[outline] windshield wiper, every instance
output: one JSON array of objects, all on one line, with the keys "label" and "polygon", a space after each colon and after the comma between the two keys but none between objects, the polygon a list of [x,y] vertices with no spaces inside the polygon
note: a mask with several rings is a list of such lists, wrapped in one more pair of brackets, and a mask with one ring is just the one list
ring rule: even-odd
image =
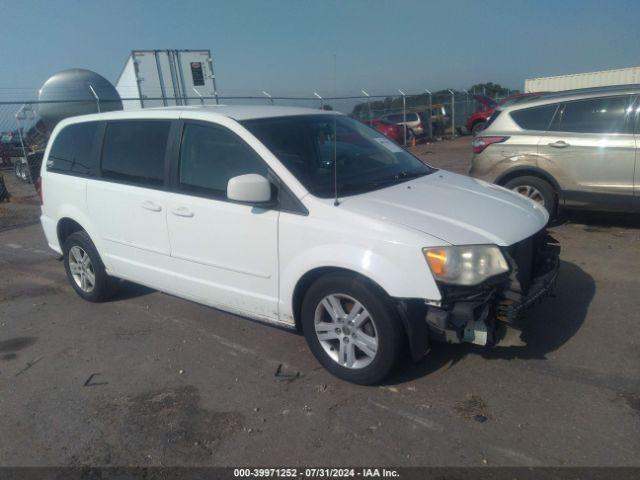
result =
[{"label": "windshield wiper", "polygon": [[427,175],[428,172],[422,171],[414,171],[412,172],[402,171],[397,174],[396,174],[394,178],[400,180],[400,179],[404,179],[417,178],[422,176]]},{"label": "windshield wiper", "polygon": [[412,171],[414,172],[401,171],[393,176],[388,178],[370,182],[370,184],[376,187],[380,187],[392,185],[397,183],[401,183],[414,178],[418,178],[424,176],[428,174],[428,172],[422,171]]}]

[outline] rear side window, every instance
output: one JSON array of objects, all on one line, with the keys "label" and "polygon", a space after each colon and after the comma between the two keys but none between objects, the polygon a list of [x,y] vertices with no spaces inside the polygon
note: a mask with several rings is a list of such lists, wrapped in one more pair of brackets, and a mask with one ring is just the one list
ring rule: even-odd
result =
[{"label": "rear side window", "polygon": [[164,168],[170,121],[115,121],[107,123],[102,153],[102,177],[115,180],[147,186],[161,186],[164,182]]},{"label": "rear side window", "polygon": [[552,104],[538,107],[528,108],[511,112],[510,114],[512,118],[520,128],[527,130],[535,130],[546,131],[549,127],[558,106],[557,104]]},{"label": "rear side window", "polygon": [[402,114],[391,114],[386,117],[388,121],[395,123],[399,123],[404,121],[404,118]]},{"label": "rear side window", "polygon": [[607,97],[576,101],[566,103],[558,120],[551,128],[555,131],[585,133],[630,133],[628,117],[631,113],[629,96],[619,96],[615,97]]},{"label": "rear side window", "polygon": [[192,124],[185,124],[180,155],[180,166],[179,177],[180,187],[184,190],[199,192],[219,198],[226,199],[227,184],[230,179],[239,175],[254,173],[262,175],[266,177],[268,173],[266,165],[258,155],[237,136],[225,128]]},{"label": "rear side window", "polygon": [[51,148],[47,161],[47,170],[49,171],[74,173],[84,175],[95,175],[97,170],[96,165],[96,159],[93,153],[93,148],[99,126],[98,122],[89,122],[85,123],[75,124],[66,127],[57,135]]}]

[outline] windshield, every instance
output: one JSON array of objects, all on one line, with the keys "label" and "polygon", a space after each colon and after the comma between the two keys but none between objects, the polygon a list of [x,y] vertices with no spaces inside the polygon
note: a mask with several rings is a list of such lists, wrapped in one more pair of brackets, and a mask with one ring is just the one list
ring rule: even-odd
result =
[{"label": "windshield", "polygon": [[247,120],[240,123],[257,137],[312,194],[322,198],[332,198],[334,194],[334,157],[337,164],[337,184],[338,196],[347,196],[374,190],[432,173],[436,170],[426,165],[374,129],[345,116],[320,114]]}]

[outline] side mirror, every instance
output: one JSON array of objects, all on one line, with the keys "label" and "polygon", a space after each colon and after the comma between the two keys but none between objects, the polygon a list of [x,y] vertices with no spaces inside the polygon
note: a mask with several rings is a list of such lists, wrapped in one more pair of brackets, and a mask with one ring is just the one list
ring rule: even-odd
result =
[{"label": "side mirror", "polygon": [[268,203],[272,200],[272,193],[271,184],[264,176],[257,174],[246,174],[234,177],[229,180],[227,186],[227,195],[228,199],[241,202],[261,204]]}]

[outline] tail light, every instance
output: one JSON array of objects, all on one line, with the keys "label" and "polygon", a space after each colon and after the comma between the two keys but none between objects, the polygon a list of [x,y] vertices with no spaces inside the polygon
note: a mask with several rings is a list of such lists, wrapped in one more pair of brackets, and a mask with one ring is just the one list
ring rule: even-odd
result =
[{"label": "tail light", "polygon": [[39,176],[36,182],[36,189],[38,196],[40,200],[40,204],[43,205],[43,197],[42,182],[42,178],[40,177]]},{"label": "tail light", "polygon": [[475,137],[472,143],[473,153],[480,153],[491,144],[504,142],[510,138],[509,136],[488,136],[486,137]]}]

